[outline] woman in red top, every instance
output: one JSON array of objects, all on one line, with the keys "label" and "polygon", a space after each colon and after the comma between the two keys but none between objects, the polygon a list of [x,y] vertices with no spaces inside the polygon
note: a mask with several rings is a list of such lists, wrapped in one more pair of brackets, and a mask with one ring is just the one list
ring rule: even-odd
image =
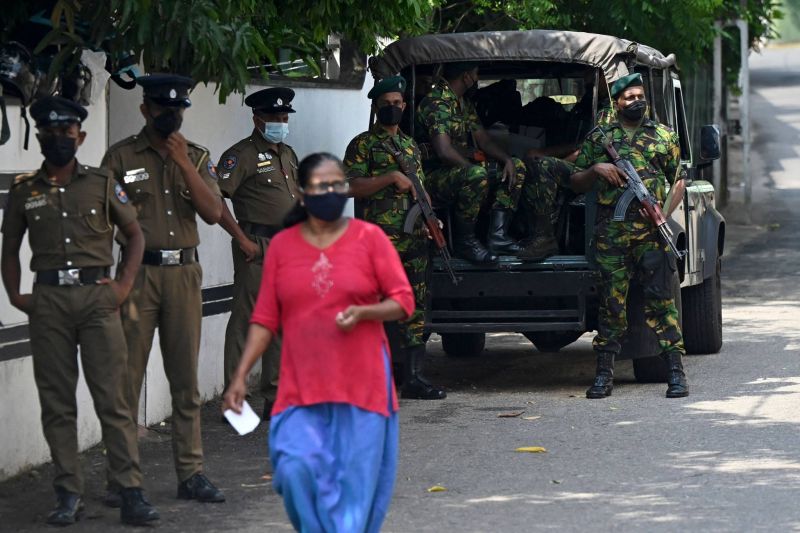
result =
[{"label": "woman in red top", "polygon": [[397,253],[381,229],[366,222],[342,217],[348,186],[341,163],[335,156],[322,153],[309,155],[300,163],[298,171],[303,198],[287,218],[287,229],[274,236],[268,249],[261,285],[242,359],[224,398],[224,407],[239,412],[246,393],[245,381],[249,371],[279,330],[283,338],[279,387],[270,422],[269,447],[274,470],[273,485],[282,498],[294,528],[302,531],[339,532],[378,532],[390,502],[397,462],[398,436],[397,399],[391,375],[388,344],[382,321],[403,320],[414,310],[414,298]]}]

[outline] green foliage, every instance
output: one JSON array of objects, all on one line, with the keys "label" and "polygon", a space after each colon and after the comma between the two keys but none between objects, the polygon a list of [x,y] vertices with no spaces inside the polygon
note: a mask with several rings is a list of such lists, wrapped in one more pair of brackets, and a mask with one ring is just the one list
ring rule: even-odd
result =
[{"label": "green foliage", "polygon": [[278,64],[279,50],[288,50],[292,58],[302,58],[313,66],[325,51],[328,35],[338,34],[355,43],[365,52],[376,51],[378,37],[420,33],[426,30],[431,7],[427,0],[398,0],[379,7],[369,0],[115,0],[64,0],[15,2],[12,10],[6,14],[5,36],[10,35],[33,15],[43,11],[51,19],[52,31],[39,42],[37,53],[51,48],[57,50],[51,69],[53,74],[76,64],[83,48],[102,49],[115,59],[128,52],[139,58],[146,70],[176,72],[192,76],[197,82],[218,82],[220,102],[233,92],[242,92],[256,69],[266,78],[266,66]]},{"label": "green foliage", "polygon": [[462,31],[530,29],[560,29],[609,34],[652,46],[666,53],[676,53],[679,65],[690,68],[706,61],[712,48],[715,34],[714,22],[719,19],[746,18],[750,24],[751,45],[757,46],[761,39],[773,37],[773,22],[781,17],[780,2],[773,0],[748,0],[743,9],[738,1],[724,0],[472,0],[458,0],[439,4],[433,20],[439,32]]}]

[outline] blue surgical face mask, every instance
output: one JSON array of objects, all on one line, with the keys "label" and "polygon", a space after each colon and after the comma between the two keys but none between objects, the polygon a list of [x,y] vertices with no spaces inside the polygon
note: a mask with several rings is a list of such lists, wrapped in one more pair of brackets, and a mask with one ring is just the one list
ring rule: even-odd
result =
[{"label": "blue surgical face mask", "polygon": [[265,122],[263,130],[260,130],[264,139],[271,143],[276,144],[283,142],[288,135],[289,131],[289,127],[288,123],[280,122]]}]

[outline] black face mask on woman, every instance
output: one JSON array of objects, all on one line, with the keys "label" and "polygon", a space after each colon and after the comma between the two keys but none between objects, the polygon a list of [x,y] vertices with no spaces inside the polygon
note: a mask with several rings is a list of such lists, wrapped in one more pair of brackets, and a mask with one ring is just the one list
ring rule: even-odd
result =
[{"label": "black face mask on woman", "polygon": [[382,125],[387,126],[393,126],[399,124],[402,118],[403,113],[403,109],[400,107],[392,105],[387,105],[378,109],[376,114],[378,122]]},{"label": "black face mask on woman", "polygon": [[62,167],[70,163],[75,156],[77,150],[76,139],[62,135],[49,135],[40,139],[41,152],[47,162],[57,167]]},{"label": "black face mask on woman", "polygon": [[172,133],[179,130],[182,124],[182,117],[177,110],[166,110],[153,118],[153,127],[158,134],[163,138],[167,138]]},{"label": "black face mask on woman", "polygon": [[621,115],[627,120],[633,122],[639,122],[643,118],[647,108],[647,100],[638,100],[620,110]]},{"label": "black face mask on woman", "polygon": [[327,193],[316,195],[304,195],[304,201],[306,209],[310,215],[327,222],[332,222],[341,217],[348,198],[346,194],[334,192],[327,192]]}]

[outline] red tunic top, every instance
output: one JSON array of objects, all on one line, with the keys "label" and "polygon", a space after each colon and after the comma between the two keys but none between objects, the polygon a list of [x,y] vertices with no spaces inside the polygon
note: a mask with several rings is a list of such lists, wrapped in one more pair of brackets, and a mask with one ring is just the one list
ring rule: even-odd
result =
[{"label": "red tunic top", "polygon": [[[382,352],[388,345],[382,322],[372,320],[359,322],[350,332],[340,331],[335,322],[336,315],[351,305],[374,304],[390,297],[400,304],[408,317],[414,311],[413,294],[396,250],[380,228],[367,222],[351,219],[347,228],[337,241],[323,249],[316,248],[302,237],[299,224],[276,234],[268,247],[259,294],[251,320],[275,332],[282,331],[282,349],[278,392],[272,413],[277,414],[289,407],[331,402],[350,404],[365,410],[388,416],[387,379]],[[396,391],[391,387],[392,412],[398,409]]]}]

